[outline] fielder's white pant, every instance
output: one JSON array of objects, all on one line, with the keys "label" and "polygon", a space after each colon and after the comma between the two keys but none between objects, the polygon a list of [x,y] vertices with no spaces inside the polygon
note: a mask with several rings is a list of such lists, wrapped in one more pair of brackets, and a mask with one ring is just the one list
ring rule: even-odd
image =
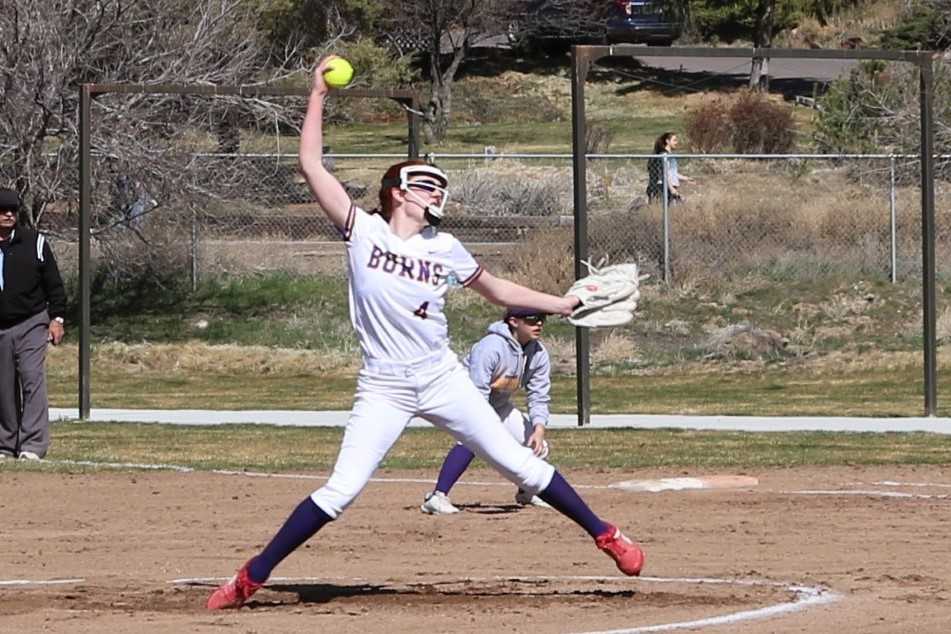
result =
[{"label": "fielder's white pant", "polygon": [[311,495],[313,502],[332,518],[336,518],[355,500],[389,450],[414,416],[418,416],[445,430],[521,489],[535,494],[547,488],[554,474],[554,467],[542,460],[508,433],[501,433],[499,417],[478,391],[454,353],[447,349],[411,363],[382,363],[366,360],[359,374],[355,401],[332,474],[326,484]]}]

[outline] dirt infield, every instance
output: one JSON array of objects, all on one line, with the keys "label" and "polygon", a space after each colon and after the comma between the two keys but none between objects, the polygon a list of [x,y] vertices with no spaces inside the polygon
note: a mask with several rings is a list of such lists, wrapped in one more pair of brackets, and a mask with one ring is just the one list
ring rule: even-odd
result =
[{"label": "dirt infield", "polygon": [[648,554],[643,579],[625,579],[580,530],[553,511],[517,508],[512,502],[513,488],[485,471],[473,471],[457,486],[452,499],[466,511],[450,517],[425,517],[417,509],[428,484],[404,479],[431,479],[432,473],[382,471],[344,517],[279,566],[270,584],[239,612],[209,613],[202,606],[210,590],[265,542],[288,513],[321,480],[168,472],[108,472],[65,475],[25,471],[1,471],[4,557],[0,570],[0,632],[284,632],[307,631],[399,634],[411,632],[633,632],[645,627],[695,622],[693,629],[708,632],[946,632],[951,619],[951,470],[941,467],[857,467],[780,470],[741,474],[758,478],[760,484],[739,489],[639,492],[608,488],[608,483],[698,474],[645,472],[570,472],[594,508],[638,537]]}]

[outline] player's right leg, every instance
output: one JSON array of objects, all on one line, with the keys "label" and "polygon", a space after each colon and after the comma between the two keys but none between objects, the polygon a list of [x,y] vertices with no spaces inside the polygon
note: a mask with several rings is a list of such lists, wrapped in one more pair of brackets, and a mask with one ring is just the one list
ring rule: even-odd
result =
[{"label": "player's right leg", "polygon": [[533,452],[506,433],[500,433],[497,425],[486,424],[496,414],[472,383],[464,369],[461,365],[454,369],[440,368],[421,397],[421,406],[424,416],[433,423],[449,431],[461,442],[522,489],[539,496],[554,508],[574,521],[593,537],[598,548],[610,556],[622,572],[629,575],[638,575],[643,565],[644,555],[640,547],[627,538],[617,527],[600,519],[587,505],[569,483],[549,464],[535,456]]},{"label": "player's right leg", "polygon": [[278,564],[329,522],[335,520],[356,498],[365,486],[380,462],[408,424],[415,407],[415,393],[393,377],[372,375],[361,372],[355,403],[346,427],[338,456],[332,473],[326,484],[306,498],[298,505],[265,548],[242,566],[233,578],[221,586],[212,594],[207,603],[208,609],[237,608],[244,604],[264,583]]},{"label": "player's right leg", "polygon": [[475,456],[471,451],[461,444],[456,444],[448,453],[441,467],[434,490],[427,494],[420,509],[423,513],[434,515],[445,515],[458,513],[459,509],[451,503],[448,496],[449,492],[468,467]]}]

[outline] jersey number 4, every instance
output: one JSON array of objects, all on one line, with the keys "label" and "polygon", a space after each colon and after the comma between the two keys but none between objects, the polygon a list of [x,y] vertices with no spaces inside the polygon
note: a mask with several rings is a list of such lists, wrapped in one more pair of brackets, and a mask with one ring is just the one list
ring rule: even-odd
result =
[{"label": "jersey number 4", "polygon": [[428,319],[427,309],[428,311],[429,301],[422,303],[414,312],[413,314],[418,317],[422,319]]}]

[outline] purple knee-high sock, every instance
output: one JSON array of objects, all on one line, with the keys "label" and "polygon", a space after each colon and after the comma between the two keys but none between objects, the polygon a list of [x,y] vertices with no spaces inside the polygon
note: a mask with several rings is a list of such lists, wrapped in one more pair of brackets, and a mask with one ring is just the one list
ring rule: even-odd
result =
[{"label": "purple knee-high sock", "polygon": [[442,493],[447,494],[454,485],[469,466],[475,455],[464,446],[457,444],[450,451],[446,457],[439,473],[436,485],[434,490]]},{"label": "purple knee-high sock", "polygon": [[539,497],[557,510],[577,523],[593,537],[597,537],[607,530],[606,524],[593,512],[564,478],[556,471],[550,483],[546,489],[539,493]]},{"label": "purple knee-high sock", "polygon": [[299,504],[262,552],[252,559],[249,568],[249,576],[251,580],[260,583],[266,581],[275,567],[292,552],[316,533],[324,525],[333,520],[308,497]]}]

